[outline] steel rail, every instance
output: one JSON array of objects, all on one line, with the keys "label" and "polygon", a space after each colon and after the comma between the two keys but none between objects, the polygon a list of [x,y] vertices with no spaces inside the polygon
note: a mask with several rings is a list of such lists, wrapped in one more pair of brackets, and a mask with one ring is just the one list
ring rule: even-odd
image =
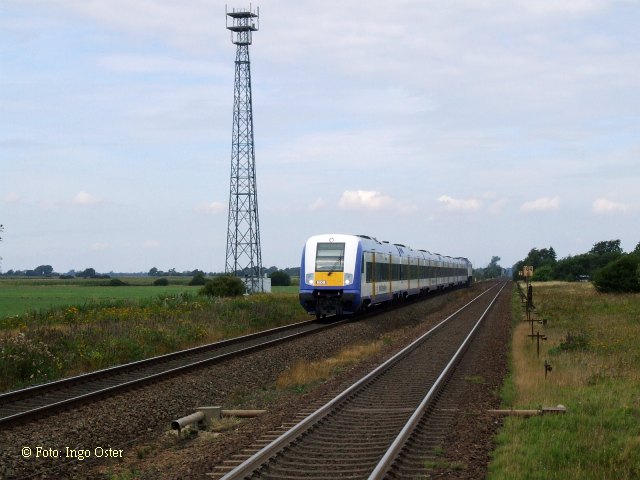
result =
[{"label": "steel rail", "polygon": [[495,284],[470,301],[440,322],[424,334],[366,375],[321,407],[276,439],[267,445],[223,476],[220,480],[235,480],[243,478],[252,473],[301,436],[330,413],[334,407],[352,395],[405,357],[457,315],[496,287]]},{"label": "steel rail", "polygon": [[[107,387],[98,389],[87,393],[51,403],[0,418],[0,425],[5,425],[37,416],[45,412],[87,400],[89,398],[101,396],[142,384],[189,369],[221,361],[240,354],[264,348],[317,331],[335,327],[348,321],[344,320],[324,324],[314,319],[263,331],[159,356],[108,368],[60,380],[0,394],[0,409],[4,406],[40,395],[44,395],[70,387],[97,381],[123,374],[200,354],[211,351],[212,357],[199,360]],[[247,343],[260,338],[288,331],[312,326],[319,324],[318,328],[304,330],[222,354],[215,355],[215,351],[238,344]]]},{"label": "steel rail", "polygon": [[492,307],[507,284],[506,281],[494,297],[454,355],[443,370],[432,386],[382,458],[369,476],[367,480],[381,480],[388,471],[420,421],[429,406],[435,399],[434,397],[440,392],[446,380],[460,360],[476,333],[487,314]]}]

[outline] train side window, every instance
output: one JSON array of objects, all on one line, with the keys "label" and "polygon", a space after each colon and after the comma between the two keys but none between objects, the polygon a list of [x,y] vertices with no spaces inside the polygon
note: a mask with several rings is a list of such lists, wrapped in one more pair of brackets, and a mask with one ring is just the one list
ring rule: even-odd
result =
[{"label": "train side window", "polygon": [[391,276],[392,281],[397,281],[401,279],[401,274],[400,265],[397,263],[393,263],[391,268],[392,272],[392,278]]},{"label": "train side window", "polygon": [[384,263],[376,263],[376,270],[375,275],[376,281],[381,282],[385,281],[387,280],[388,266]]}]

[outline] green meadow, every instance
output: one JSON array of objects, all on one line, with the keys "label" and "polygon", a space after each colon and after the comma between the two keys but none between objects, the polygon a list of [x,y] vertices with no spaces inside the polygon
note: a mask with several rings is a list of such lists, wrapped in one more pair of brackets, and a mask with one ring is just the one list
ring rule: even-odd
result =
[{"label": "green meadow", "polygon": [[[70,280],[48,279],[6,279],[0,278],[0,318],[67,305],[79,305],[104,301],[120,301],[125,300],[138,301],[159,296],[174,295],[186,292],[196,294],[201,287],[188,286],[191,277],[168,277],[169,285],[165,286],[154,286],[153,281],[157,279],[153,277],[122,277],[121,281],[127,282],[128,286],[110,287],[108,279],[76,279]],[[273,293],[285,293],[298,294],[297,278],[295,278],[296,284],[286,287],[272,287]]]},{"label": "green meadow", "polygon": [[0,280],[0,318],[15,315],[19,315],[32,311],[39,311],[58,306],[73,305],[110,300],[140,300],[160,295],[173,295],[185,292],[197,293],[198,287],[192,287],[176,284],[165,286],[142,285],[138,284],[116,287],[106,286],[106,280],[66,283],[62,281],[56,281],[44,282],[35,280],[30,284],[28,280],[16,281]]},{"label": "green meadow", "polygon": [[[489,479],[623,479],[640,478],[640,294],[600,294],[588,283],[534,283],[535,318],[547,318],[547,325],[535,324],[534,329],[547,337],[541,344],[540,358],[536,357],[536,344],[528,336],[531,332],[530,323],[522,321],[524,316],[519,297],[514,293],[514,317],[517,321],[512,342],[511,373],[501,392],[505,408],[525,409],[562,404],[568,409],[566,413],[523,418],[508,417],[500,433],[490,468]],[[553,368],[545,378],[544,360]]]}]

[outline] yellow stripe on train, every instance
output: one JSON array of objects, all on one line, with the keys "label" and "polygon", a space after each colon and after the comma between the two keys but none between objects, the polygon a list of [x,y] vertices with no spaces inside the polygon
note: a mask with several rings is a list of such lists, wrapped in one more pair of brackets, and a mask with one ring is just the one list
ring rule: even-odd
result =
[{"label": "yellow stripe on train", "polygon": [[314,279],[314,286],[332,286],[330,287],[339,286],[344,286],[344,272],[315,272]]}]

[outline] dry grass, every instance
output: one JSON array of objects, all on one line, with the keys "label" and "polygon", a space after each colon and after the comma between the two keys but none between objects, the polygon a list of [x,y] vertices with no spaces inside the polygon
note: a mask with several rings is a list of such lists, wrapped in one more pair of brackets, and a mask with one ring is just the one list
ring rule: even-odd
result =
[{"label": "dry grass", "polygon": [[304,362],[299,362],[282,374],[277,381],[277,387],[282,389],[306,385],[319,381],[325,380],[345,367],[358,362],[380,352],[383,345],[383,341],[379,340],[368,344],[363,344],[349,347],[343,350],[336,356],[319,361],[310,363]]},{"label": "dry grass", "polygon": [[[598,293],[590,283],[575,283],[550,282],[534,284],[535,302],[542,317],[549,317],[549,326],[534,324],[534,332],[539,331],[547,337],[547,341],[541,341],[540,360],[536,359],[536,343],[529,338],[531,328],[529,322],[522,322],[515,328],[512,347],[512,355],[515,375],[513,380],[518,388],[517,403],[528,404],[534,401],[553,401],[548,395],[554,386],[571,388],[590,385],[598,378],[619,378],[637,381],[640,373],[640,352],[637,345],[640,340],[640,294],[614,295]],[[585,338],[585,344],[579,348],[559,348],[563,343],[567,345],[568,334]],[[547,358],[554,368],[545,382],[542,362]]]},{"label": "dry grass", "polygon": [[[618,295],[600,294],[588,283],[549,282],[534,285],[534,302],[537,307],[537,316],[549,319],[546,326],[534,324],[534,333],[538,330],[548,338],[540,344],[540,357],[536,358],[536,343],[527,336],[532,332],[529,323],[520,321],[515,327],[512,345],[512,374],[503,391],[506,406],[517,408],[534,408],[564,404],[569,409],[566,415],[537,417],[528,420],[508,418],[498,438],[498,444],[490,470],[489,479],[520,478],[560,479],[587,478],[640,478],[640,347],[640,294]],[[524,319],[518,298],[513,301],[515,316]],[[544,360],[554,368],[545,379]]]}]

